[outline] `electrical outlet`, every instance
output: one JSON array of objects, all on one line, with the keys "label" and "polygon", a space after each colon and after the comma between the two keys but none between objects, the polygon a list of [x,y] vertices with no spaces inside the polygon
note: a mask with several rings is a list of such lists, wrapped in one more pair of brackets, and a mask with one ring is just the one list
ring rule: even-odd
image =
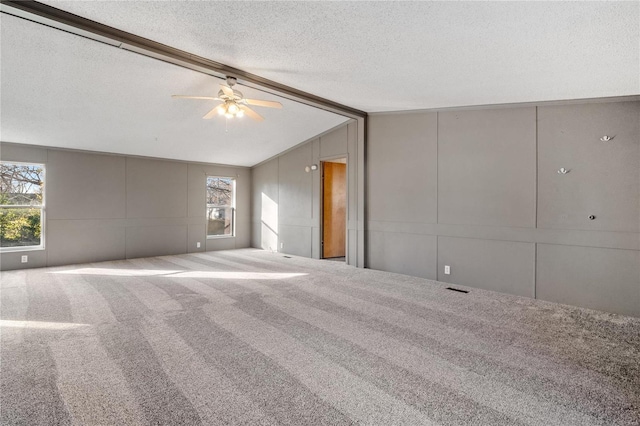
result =
[{"label": "electrical outlet", "polygon": [[199,242],[197,242],[196,245],[197,248],[200,248],[201,247],[201,243]]},{"label": "electrical outlet", "polygon": [[449,265],[445,265],[444,268],[444,274],[449,275],[451,272],[450,267]]},{"label": "electrical outlet", "polygon": [[26,255],[22,255],[21,258],[21,263],[28,263],[28,256]]},{"label": "electrical outlet", "polygon": [[280,243],[280,248],[282,249],[284,245],[283,243]]}]

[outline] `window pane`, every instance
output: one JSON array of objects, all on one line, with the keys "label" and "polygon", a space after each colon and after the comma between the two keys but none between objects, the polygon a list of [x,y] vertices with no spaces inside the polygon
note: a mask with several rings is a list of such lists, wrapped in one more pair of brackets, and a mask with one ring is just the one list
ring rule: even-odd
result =
[{"label": "window pane", "polygon": [[7,247],[39,246],[41,243],[41,209],[37,208],[0,208],[0,247]]},{"label": "window pane", "polygon": [[232,235],[233,229],[233,208],[229,207],[212,207],[210,205],[207,209],[207,235],[211,236]]},{"label": "window pane", "polygon": [[43,183],[43,167],[39,165],[0,163],[0,205],[42,205]]},{"label": "window pane", "polygon": [[221,206],[232,206],[233,196],[233,179],[229,178],[207,177],[207,196],[206,203]]},{"label": "window pane", "polygon": [[233,236],[234,228],[233,222],[234,218],[234,198],[235,182],[234,178],[216,177],[208,176],[206,182],[206,200],[207,208],[206,212],[207,218],[207,236]]}]

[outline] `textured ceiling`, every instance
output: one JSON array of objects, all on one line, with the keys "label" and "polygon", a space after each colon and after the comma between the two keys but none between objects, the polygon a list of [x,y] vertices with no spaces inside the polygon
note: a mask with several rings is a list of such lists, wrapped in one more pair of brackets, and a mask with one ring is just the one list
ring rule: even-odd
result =
[{"label": "textured ceiling", "polygon": [[236,86],[249,98],[277,100],[285,106],[282,110],[254,107],[267,120],[257,123],[247,117],[227,121],[220,117],[205,121],[201,117],[215,105],[215,101],[172,99],[171,94],[215,96],[222,80],[8,15],[1,14],[1,79],[0,83],[1,141],[11,142],[234,165],[251,166],[344,122],[346,118],[253,89]]},{"label": "textured ceiling", "polygon": [[499,1],[451,2],[158,2],[46,1],[51,5],[99,22],[224,63],[329,99],[370,112],[627,95],[640,93],[640,2],[505,2]]}]

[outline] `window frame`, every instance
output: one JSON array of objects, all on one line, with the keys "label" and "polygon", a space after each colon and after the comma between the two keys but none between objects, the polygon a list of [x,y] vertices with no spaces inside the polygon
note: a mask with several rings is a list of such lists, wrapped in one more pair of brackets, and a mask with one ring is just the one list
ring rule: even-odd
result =
[{"label": "window frame", "polygon": [[[217,175],[211,175],[207,174],[205,178],[205,217],[207,226],[206,235],[206,240],[213,239],[235,238],[236,234],[236,177]],[[220,235],[208,235],[208,218],[207,216],[209,207],[229,207],[231,210],[231,233],[227,235],[226,234]],[[228,179],[232,182],[232,190],[231,205],[223,205],[209,204],[207,201],[207,182],[209,178]]]},{"label": "window frame", "polygon": [[0,164],[7,164],[33,166],[40,166],[42,169],[42,201],[40,205],[4,205],[0,204],[0,209],[8,209],[12,208],[21,209],[29,209],[40,208],[40,245],[7,247],[0,246],[0,253],[23,252],[45,250],[45,226],[46,222],[45,218],[46,212],[46,193],[47,189],[46,180],[46,164],[35,162],[22,161],[0,160]]}]

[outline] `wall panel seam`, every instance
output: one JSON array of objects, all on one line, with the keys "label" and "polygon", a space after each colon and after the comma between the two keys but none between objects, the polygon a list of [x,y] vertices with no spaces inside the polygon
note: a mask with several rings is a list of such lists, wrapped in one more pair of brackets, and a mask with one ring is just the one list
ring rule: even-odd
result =
[{"label": "wall panel seam", "polygon": [[369,220],[367,225],[379,223],[400,224],[431,226],[454,227],[472,227],[478,229],[492,229],[513,231],[518,230],[536,232],[552,231],[557,232],[571,232],[592,233],[615,234],[623,235],[636,234],[640,235],[640,232],[635,230],[609,230],[595,229],[573,228],[526,227],[510,226],[480,225],[476,224],[454,223],[415,222],[411,221],[376,220],[375,220]]},{"label": "wall panel seam", "polygon": [[584,244],[586,243],[577,244],[547,241],[543,238],[537,239],[508,239],[504,238],[468,236],[450,233],[438,232],[421,232],[387,231],[383,230],[369,229],[368,232],[372,232],[388,234],[418,235],[423,236],[442,237],[468,239],[491,241],[498,241],[519,243],[532,244],[554,245],[563,246],[593,248],[610,249],[621,250],[640,251],[640,247],[636,248],[624,247],[618,247],[624,244],[614,244],[608,245],[593,243],[595,244]]},{"label": "wall panel seam", "polygon": [[538,136],[538,108],[536,105],[535,110],[535,175],[534,188],[535,194],[534,209],[535,207],[534,215],[534,227],[537,228],[538,226],[538,206],[539,200],[538,181],[539,177],[538,162],[539,151]]},{"label": "wall panel seam", "polygon": [[439,171],[440,173],[439,166],[439,112],[436,112],[436,170],[436,223],[439,223],[439,205],[440,207],[439,198]]}]

